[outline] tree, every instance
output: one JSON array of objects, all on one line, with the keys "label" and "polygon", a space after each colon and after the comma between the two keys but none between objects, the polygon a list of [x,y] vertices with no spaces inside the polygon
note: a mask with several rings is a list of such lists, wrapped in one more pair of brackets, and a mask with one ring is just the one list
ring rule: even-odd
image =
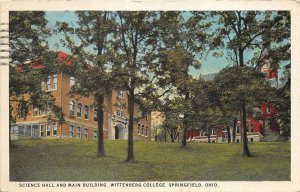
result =
[{"label": "tree", "polygon": [[[164,72],[162,77],[159,82],[160,86],[171,85],[176,89],[177,94],[183,97],[188,104],[190,97],[190,92],[189,88],[194,81],[192,77],[189,73],[190,68],[200,68],[200,58],[201,54],[205,49],[205,45],[207,35],[204,31],[209,28],[210,23],[204,23],[203,21],[205,16],[203,12],[193,12],[192,14],[185,12],[177,12],[171,11],[169,12],[160,12],[160,16],[157,31],[159,43],[160,65]],[[186,147],[186,137],[188,126],[189,110],[185,111],[183,121],[183,130],[181,147]]]},{"label": "tree", "polygon": [[113,79],[111,73],[112,64],[110,59],[112,48],[111,43],[115,28],[115,16],[113,12],[101,11],[76,11],[79,20],[76,27],[70,27],[67,22],[57,23],[59,31],[65,35],[65,39],[63,41],[64,45],[70,49],[72,55],[77,57],[72,59],[73,66],[68,72],[76,78],[76,84],[72,87],[71,94],[78,94],[82,96],[86,96],[93,95],[95,100],[95,104],[97,111],[98,141],[97,156],[105,156],[103,132],[103,117],[104,99],[106,95],[110,94],[110,93],[114,87]]},{"label": "tree", "polygon": [[201,131],[206,133],[208,137],[208,142],[210,142],[210,137],[212,129],[216,129],[221,126],[225,126],[226,118],[224,120],[225,115],[219,106],[219,97],[216,86],[214,81],[205,81],[201,78],[195,82],[191,88],[191,104],[193,113],[190,115],[190,119],[191,123]]},{"label": "tree", "polygon": [[[217,47],[224,47],[228,54],[228,58],[237,66],[242,68],[247,64],[252,66],[257,69],[261,68],[265,61],[264,54],[267,50],[272,50],[270,57],[278,58],[279,52],[289,49],[289,12],[255,11],[225,11],[223,12],[211,12],[211,14],[217,22],[215,35],[211,44],[213,50]],[[240,103],[240,108],[242,116],[242,126],[244,134],[243,143],[243,154],[247,156],[251,156],[247,143],[246,126],[246,104],[245,95],[241,95],[241,98],[238,98]],[[250,58],[247,62],[245,56],[246,52]],[[288,59],[289,55],[285,55],[282,59]],[[273,66],[276,68],[277,65]]]},{"label": "tree", "polygon": [[243,155],[247,156],[251,156],[250,151],[247,144],[247,129],[246,124],[247,114],[247,110],[251,109],[257,106],[263,101],[272,101],[272,98],[274,98],[275,88],[270,87],[270,86],[264,78],[264,74],[250,67],[245,66],[239,67],[234,66],[225,68],[219,72],[215,79],[217,85],[220,91],[220,98],[221,102],[231,105],[237,108],[241,111],[241,120],[243,129],[242,133],[243,145]]},{"label": "tree", "polygon": [[165,98],[162,105],[161,104],[160,110],[162,113],[164,117],[164,121],[163,122],[162,127],[165,132],[165,134],[168,133],[170,137],[171,141],[171,142],[175,142],[176,138],[180,137],[179,136],[179,131],[181,126],[182,128],[182,120],[180,116],[182,115],[187,108],[185,105],[186,105],[185,100],[179,97],[171,99],[168,98]]},{"label": "tree", "polygon": [[290,88],[291,84],[290,69],[291,65],[290,64],[285,67],[285,70],[284,75],[282,79],[283,83],[283,86],[279,88],[278,92],[278,96],[279,100],[276,105],[277,107],[278,113],[276,114],[276,118],[279,124],[280,130],[280,134],[285,141],[291,137],[291,90]]},{"label": "tree", "polygon": [[[10,98],[9,102],[10,110],[10,130],[11,128],[11,123],[15,122],[17,116],[23,116],[25,119],[31,107],[48,108],[55,112],[57,118],[59,118],[59,122],[62,123],[64,118],[60,108],[55,103],[54,97],[48,92],[43,91],[41,84],[41,79],[44,80],[44,77],[54,73],[57,62],[55,53],[48,51],[48,47],[46,39],[50,34],[49,30],[46,28],[47,22],[45,18],[45,13],[40,11],[17,11],[15,12],[10,12],[9,19],[9,35],[10,57],[9,80],[10,87],[9,88],[9,94]],[[34,69],[34,65],[43,64],[44,67],[40,69]],[[16,110],[14,106],[18,106]]]},{"label": "tree", "polygon": [[135,11],[131,12],[119,11],[117,14],[117,26],[116,37],[114,45],[114,59],[113,76],[117,82],[118,89],[128,91],[129,97],[129,107],[128,142],[127,156],[126,161],[134,161],[133,140],[134,108],[136,97],[141,92],[146,92],[154,88],[153,83],[154,78],[153,74],[154,62],[155,57],[154,57],[156,46],[155,39],[157,38],[153,35],[154,21],[157,16],[157,12],[150,11],[152,12],[143,11],[137,12]]}]

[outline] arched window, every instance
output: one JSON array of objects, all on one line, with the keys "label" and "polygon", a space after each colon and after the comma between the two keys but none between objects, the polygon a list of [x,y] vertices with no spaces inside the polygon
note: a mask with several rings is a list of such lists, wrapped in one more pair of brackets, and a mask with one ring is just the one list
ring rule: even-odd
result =
[{"label": "arched window", "polygon": [[81,117],[82,113],[82,105],[83,104],[79,103],[77,105],[77,116],[80,117]]},{"label": "arched window", "polygon": [[75,102],[72,100],[70,100],[69,108],[70,112],[70,115],[74,116],[75,112]]},{"label": "arched window", "polygon": [[84,115],[85,119],[88,119],[89,117],[89,109],[88,105],[85,105],[84,110]]}]

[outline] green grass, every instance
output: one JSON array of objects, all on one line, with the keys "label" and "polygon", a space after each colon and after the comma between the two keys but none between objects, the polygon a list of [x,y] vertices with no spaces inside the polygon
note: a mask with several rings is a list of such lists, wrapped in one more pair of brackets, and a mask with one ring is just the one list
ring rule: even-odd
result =
[{"label": "green grass", "polygon": [[277,143],[273,142],[265,143],[257,143],[249,144],[250,150],[254,156],[250,158],[241,156],[241,144],[188,143],[187,149],[181,149],[179,143],[171,143],[144,141],[138,141],[134,143],[134,147],[135,161],[130,163],[125,162],[127,150],[127,141],[105,141],[106,157],[97,158],[96,153],[96,141],[64,140],[25,140],[13,142],[13,146],[10,153],[10,180],[13,181],[203,181],[207,180],[226,181],[286,181],[290,180],[290,143]]}]

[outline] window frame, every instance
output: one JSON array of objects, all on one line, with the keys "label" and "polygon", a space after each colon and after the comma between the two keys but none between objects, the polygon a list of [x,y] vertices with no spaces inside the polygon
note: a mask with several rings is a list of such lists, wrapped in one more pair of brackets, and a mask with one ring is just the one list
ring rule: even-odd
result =
[{"label": "window frame", "polygon": [[53,136],[57,136],[57,123],[53,123],[53,127],[52,125],[53,129],[52,134]]},{"label": "window frame", "polygon": [[51,76],[47,76],[46,81],[46,91],[51,91]]},{"label": "window frame", "polygon": [[77,129],[77,137],[79,138],[83,137],[82,136],[81,130],[82,131],[80,126],[78,126]]},{"label": "window frame", "polygon": [[56,74],[54,74],[53,77],[52,90],[57,90],[58,86],[58,75]]},{"label": "window frame", "polygon": [[69,113],[71,116],[75,116],[75,102],[72,100],[70,100],[69,105]]},{"label": "window frame", "polygon": [[33,117],[39,116],[39,111],[38,107],[33,106]]},{"label": "window frame", "polygon": [[141,131],[141,135],[144,136],[144,125],[142,125]]},{"label": "window frame", "polygon": [[[82,104],[83,103],[79,102],[77,104],[77,117],[80,118],[82,117]],[[80,104],[80,108],[79,106]]]},{"label": "window frame", "polygon": [[89,118],[89,106],[88,105],[84,105],[84,116],[85,120],[88,120]]},{"label": "window frame", "polygon": [[88,139],[88,128],[84,128],[84,133],[85,139]]},{"label": "window frame", "polygon": [[137,125],[137,134],[140,135],[141,128],[141,124],[139,122]]},{"label": "window frame", "polygon": [[74,125],[70,124],[69,127],[69,136],[70,138],[74,138]]},{"label": "window frame", "polygon": [[40,125],[40,135],[39,133],[40,137],[44,137],[44,125]]},{"label": "window frame", "polygon": [[51,136],[51,129],[50,124],[46,124],[46,134],[47,138],[49,136]]},{"label": "window frame", "polygon": [[93,114],[94,112],[93,116],[93,120],[96,122],[98,122],[98,111],[97,107],[94,107],[94,109]]}]

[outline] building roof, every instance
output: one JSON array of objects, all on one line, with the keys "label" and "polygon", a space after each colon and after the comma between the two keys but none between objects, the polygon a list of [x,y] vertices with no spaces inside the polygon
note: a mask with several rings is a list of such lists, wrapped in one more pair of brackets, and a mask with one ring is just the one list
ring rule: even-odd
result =
[{"label": "building roof", "polygon": [[202,75],[200,74],[199,78],[205,80],[205,81],[209,81],[214,79],[218,73],[212,73],[210,74]]},{"label": "building roof", "polygon": [[[58,51],[56,54],[57,59],[58,63],[59,64],[72,65],[72,63],[70,59],[69,55],[62,51]],[[45,65],[39,60],[38,60],[34,62],[29,62],[30,68],[35,69],[40,69],[45,67]]]}]

